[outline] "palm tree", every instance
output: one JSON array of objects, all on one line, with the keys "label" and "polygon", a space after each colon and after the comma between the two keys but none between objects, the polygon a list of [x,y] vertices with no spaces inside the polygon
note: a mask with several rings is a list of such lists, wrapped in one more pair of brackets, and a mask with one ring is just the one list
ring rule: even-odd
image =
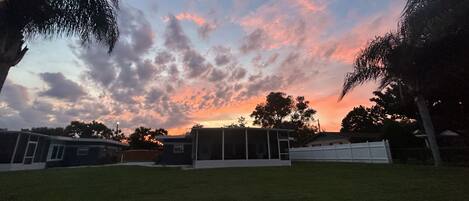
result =
[{"label": "palm tree", "polygon": [[469,44],[469,24],[467,20],[469,13],[469,0],[408,0],[401,19],[400,31],[396,33],[389,33],[384,36],[378,37],[370,43],[368,47],[363,50],[356,59],[353,72],[346,75],[342,93],[340,99],[344,97],[351,89],[367,81],[374,80],[380,80],[380,89],[392,83],[401,83],[412,92],[431,148],[435,166],[442,164],[433,126],[425,97],[427,95],[450,88],[457,89],[468,89],[466,80],[468,75],[467,70],[463,68],[469,63],[467,56]]},{"label": "palm tree", "polygon": [[116,11],[118,8],[118,0],[0,0],[0,92],[10,69],[21,61],[28,49],[24,44],[25,39],[32,39],[37,36],[43,36],[47,38],[51,38],[57,36],[75,36],[79,37],[84,45],[94,41],[98,42],[109,47],[108,52],[111,52],[118,38],[119,34],[116,19]]},{"label": "palm tree", "polygon": [[340,98],[341,99],[353,88],[366,82],[372,80],[380,80],[379,88],[382,89],[392,83],[401,83],[411,91],[413,92],[415,102],[419,110],[419,113],[428,139],[434,160],[435,166],[440,166],[441,160],[433,126],[430,116],[423,90],[429,82],[430,76],[419,68],[418,62],[422,57],[419,55],[420,49],[406,43],[405,38],[398,33],[389,33],[384,36],[375,38],[359,55],[356,59],[353,73],[347,73]]}]

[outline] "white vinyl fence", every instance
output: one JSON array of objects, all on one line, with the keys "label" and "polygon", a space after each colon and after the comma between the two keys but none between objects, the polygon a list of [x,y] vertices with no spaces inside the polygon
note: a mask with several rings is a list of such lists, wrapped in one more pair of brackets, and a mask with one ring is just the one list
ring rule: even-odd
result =
[{"label": "white vinyl fence", "polygon": [[392,163],[391,152],[390,154],[389,144],[387,140],[376,142],[357,143],[347,144],[342,144],[326,146],[307,147],[295,148],[290,148],[290,159],[293,161],[320,161],[343,162],[371,163]]}]

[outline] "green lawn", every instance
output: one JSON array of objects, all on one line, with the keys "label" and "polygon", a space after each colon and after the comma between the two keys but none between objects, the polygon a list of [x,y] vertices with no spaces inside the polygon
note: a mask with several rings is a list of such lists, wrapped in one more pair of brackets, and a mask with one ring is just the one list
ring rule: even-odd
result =
[{"label": "green lawn", "polygon": [[69,200],[83,201],[88,200],[246,200],[312,200],[316,201],[327,200],[418,200],[465,201],[469,200],[469,169],[459,168],[435,168],[428,166],[389,165],[346,164],[326,163],[294,163],[292,167],[242,168],[211,169],[199,170],[183,170],[176,168],[151,168],[126,166],[81,168],[67,169],[51,169],[34,171],[0,172],[0,200],[58,200],[62,201]]}]

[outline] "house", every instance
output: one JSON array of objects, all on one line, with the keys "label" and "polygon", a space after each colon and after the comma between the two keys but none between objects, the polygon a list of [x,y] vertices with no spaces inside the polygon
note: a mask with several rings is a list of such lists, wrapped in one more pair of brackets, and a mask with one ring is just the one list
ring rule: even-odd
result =
[{"label": "house", "polygon": [[159,164],[166,165],[192,165],[192,139],[190,135],[182,135],[180,136],[158,136],[157,139],[163,143],[163,151],[159,158]]},{"label": "house", "polygon": [[[127,145],[114,140],[91,138],[75,138],[59,136],[49,136],[50,142],[47,164],[46,167],[63,167],[70,166],[93,165],[107,164],[119,162],[121,158],[121,152]],[[63,149],[63,154],[60,150]]]},{"label": "house", "polygon": [[309,139],[303,146],[305,147],[324,146],[332,145],[337,144],[346,144],[351,143],[348,138],[339,134],[336,134],[323,132],[323,133],[316,134]]},{"label": "house", "polygon": [[192,167],[197,168],[238,167],[261,166],[290,166],[291,162],[289,156],[289,150],[290,146],[289,137],[291,130],[281,129],[253,128],[193,128],[190,134],[192,137]]},{"label": "house", "polygon": [[366,142],[371,142],[380,141],[384,139],[382,134],[378,133],[351,133],[331,132],[322,132],[311,136],[303,145],[303,147],[320,146],[325,146],[339,144],[357,143]]},{"label": "house", "polygon": [[43,169],[49,167],[63,167],[68,166],[91,165],[104,164],[118,162],[121,150],[128,145],[116,141],[101,139],[79,138],[75,138],[59,136],[50,136],[36,133],[19,131],[0,131],[0,170],[16,170]]},{"label": "house", "polygon": [[359,132],[361,133],[353,132],[343,132],[339,134],[347,138],[352,143],[372,142],[382,141],[384,138],[384,137],[383,133],[367,133]]}]

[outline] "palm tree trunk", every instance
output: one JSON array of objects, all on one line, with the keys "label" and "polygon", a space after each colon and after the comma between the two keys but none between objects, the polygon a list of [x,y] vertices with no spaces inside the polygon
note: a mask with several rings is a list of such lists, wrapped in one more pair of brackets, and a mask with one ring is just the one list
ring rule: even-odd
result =
[{"label": "palm tree trunk", "polygon": [[0,93],[2,89],[4,84],[10,68],[12,67],[5,64],[0,63]]},{"label": "palm tree trunk", "polygon": [[434,164],[436,167],[441,166],[441,159],[439,149],[437,142],[433,125],[427,105],[425,99],[422,95],[418,95],[415,99],[416,104],[418,108],[421,119],[422,120],[425,131],[429,144],[432,154],[434,160]]},{"label": "palm tree trunk", "polygon": [[6,27],[0,26],[0,28],[3,32],[0,33],[0,94],[8,74],[10,68],[14,66],[20,62],[27,51],[27,47],[23,47],[24,42],[22,32],[17,30],[15,31],[8,30]]}]

